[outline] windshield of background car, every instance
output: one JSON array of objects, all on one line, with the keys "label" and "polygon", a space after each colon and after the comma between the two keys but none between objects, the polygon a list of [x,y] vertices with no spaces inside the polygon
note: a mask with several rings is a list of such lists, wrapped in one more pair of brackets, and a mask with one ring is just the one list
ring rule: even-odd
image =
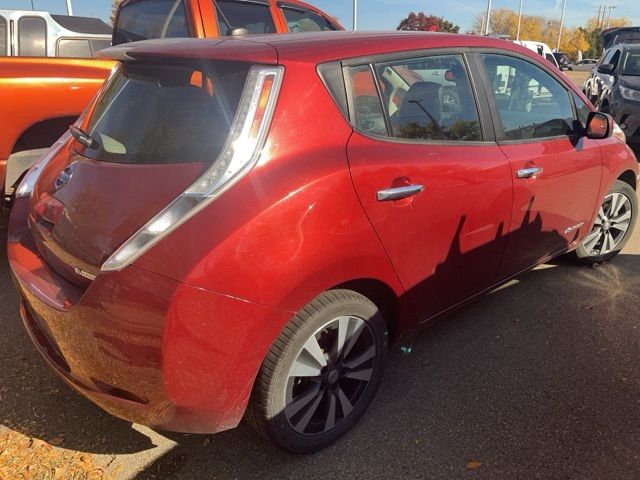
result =
[{"label": "windshield of background car", "polygon": [[82,154],[90,158],[109,162],[147,164],[154,163],[213,162],[221,152],[233,122],[250,65],[239,62],[203,62],[191,65],[124,64],[110,79],[101,92],[85,129],[94,140],[92,147],[83,147]]},{"label": "windshield of background car", "polygon": [[117,23],[114,28],[114,45],[155,38],[190,37],[190,32],[186,8],[184,0],[134,0],[121,7],[118,14]]},{"label": "windshield of background car", "polygon": [[640,50],[632,50],[627,52],[622,65],[622,75],[640,76]]}]

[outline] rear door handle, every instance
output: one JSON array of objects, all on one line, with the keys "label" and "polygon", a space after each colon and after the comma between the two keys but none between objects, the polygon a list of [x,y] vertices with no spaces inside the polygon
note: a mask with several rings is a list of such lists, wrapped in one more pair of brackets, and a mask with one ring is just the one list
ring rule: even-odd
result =
[{"label": "rear door handle", "polygon": [[530,178],[536,176],[541,173],[543,172],[543,168],[539,167],[529,167],[531,168],[526,168],[518,170],[516,174],[518,179],[519,178]]},{"label": "rear door handle", "polygon": [[381,190],[377,191],[377,201],[386,201],[397,200],[412,196],[417,194],[423,191],[425,187],[422,185],[409,185],[405,186]]}]

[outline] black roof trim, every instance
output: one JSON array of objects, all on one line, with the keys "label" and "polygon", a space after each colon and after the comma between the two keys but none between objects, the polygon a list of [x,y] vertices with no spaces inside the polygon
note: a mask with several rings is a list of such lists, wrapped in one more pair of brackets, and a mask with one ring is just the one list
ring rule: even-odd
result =
[{"label": "black roof trim", "polygon": [[86,34],[93,34],[112,35],[112,28],[103,21],[97,18],[76,16],[56,15],[51,15],[54,21],[66,29],[77,33]]}]

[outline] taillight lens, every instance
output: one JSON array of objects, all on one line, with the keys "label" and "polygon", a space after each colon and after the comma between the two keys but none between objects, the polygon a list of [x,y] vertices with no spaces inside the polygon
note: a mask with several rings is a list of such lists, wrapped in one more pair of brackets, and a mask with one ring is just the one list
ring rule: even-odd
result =
[{"label": "taillight lens", "polygon": [[51,159],[58,153],[69,138],[72,135],[67,131],[59,140],[55,142],[53,146],[38,160],[35,163],[28,171],[20,183],[15,193],[16,198],[26,197],[30,196],[42,172]]},{"label": "taillight lens", "polygon": [[203,173],[196,181],[115,251],[101,267],[101,271],[117,271],[127,266],[165,236],[194,215],[238,181],[256,164],[265,141],[267,132],[271,122],[284,72],[284,68],[279,66],[254,66],[249,71],[236,116],[229,135],[220,155],[208,170]]}]

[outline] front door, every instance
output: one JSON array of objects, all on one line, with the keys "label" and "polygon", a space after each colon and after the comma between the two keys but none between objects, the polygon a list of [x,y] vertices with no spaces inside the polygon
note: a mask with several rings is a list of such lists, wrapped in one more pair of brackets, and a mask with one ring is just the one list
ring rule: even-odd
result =
[{"label": "front door", "polygon": [[508,230],[508,242],[500,276],[511,275],[571,246],[588,231],[596,206],[602,170],[602,157],[598,143],[583,136],[583,129],[589,109],[579,97],[544,69],[522,58],[499,54],[481,54],[479,63],[485,72],[497,121],[496,129],[501,148],[509,160],[514,186],[514,197],[512,221]]},{"label": "front door", "polygon": [[512,180],[507,158],[495,142],[484,140],[475,99],[463,57],[459,55],[435,55],[425,57],[349,67],[346,77],[350,80],[349,91],[356,131],[348,143],[348,156],[354,185],[364,208],[402,282],[408,297],[424,320],[496,282],[499,264],[505,248],[512,206]]}]

